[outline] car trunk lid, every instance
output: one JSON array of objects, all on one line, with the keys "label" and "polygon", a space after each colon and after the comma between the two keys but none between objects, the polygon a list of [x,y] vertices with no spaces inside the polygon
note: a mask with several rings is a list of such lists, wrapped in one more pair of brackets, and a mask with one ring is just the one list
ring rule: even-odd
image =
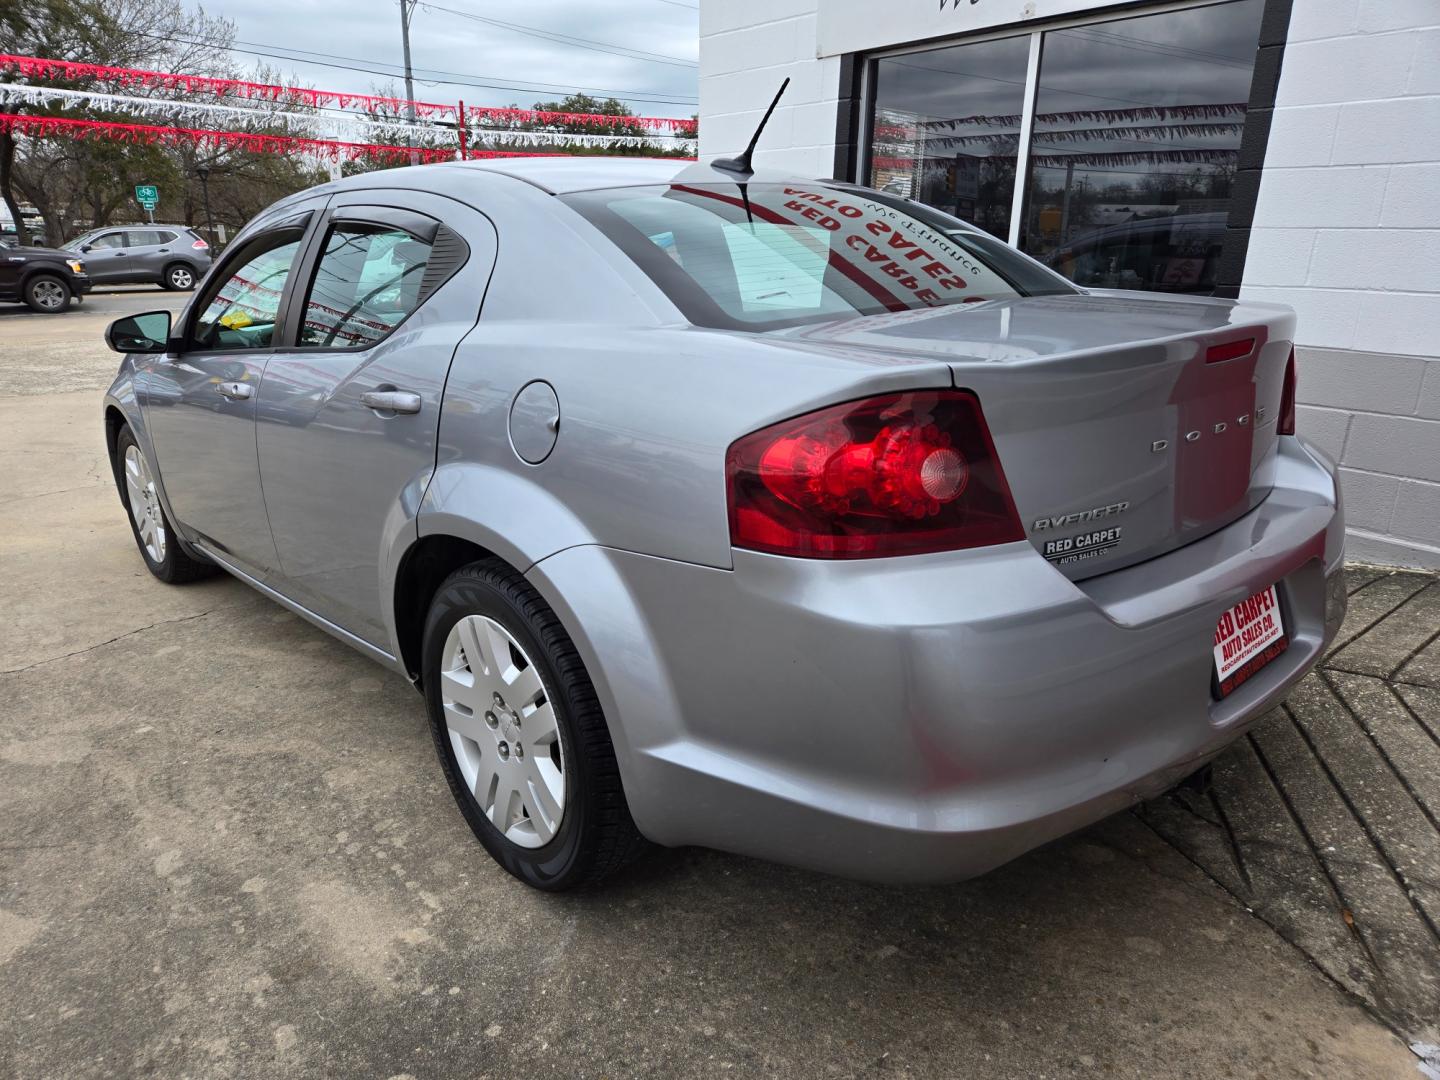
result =
[{"label": "car trunk lid", "polygon": [[1016,299],[866,317],[788,330],[775,334],[831,350],[881,351],[906,358],[946,359],[956,386],[977,393],[1030,542],[1062,573],[1076,580],[1155,557],[1235,521],[1261,502],[1272,488],[1278,417],[1295,316],[1287,308],[1204,298],[1163,299],[1142,293],[1098,292]]}]

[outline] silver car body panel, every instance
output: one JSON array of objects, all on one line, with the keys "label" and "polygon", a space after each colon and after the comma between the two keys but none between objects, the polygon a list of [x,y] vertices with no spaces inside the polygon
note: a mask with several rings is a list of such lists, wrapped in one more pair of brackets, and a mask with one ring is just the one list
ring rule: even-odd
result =
[{"label": "silver car body panel", "polygon": [[[696,843],[884,880],[945,880],[974,874],[1166,786],[1220,751],[1303,675],[1339,627],[1343,522],[1331,466],[1293,436],[1256,436],[1240,502],[1187,528],[1164,493],[1175,488],[1174,458],[1146,467],[1166,388],[1193,371],[1198,348],[1238,331],[1264,336],[1244,383],[1254,401],[1273,411],[1294,322],[1287,309],[1217,300],[1111,294],[989,303],[758,334],[692,327],[655,283],[551,191],[662,183],[677,175],[674,163],[535,160],[395,169],[312,189],[267,211],[236,242],[314,202],[391,199],[420,212],[454,199],[476,274],[440,288],[388,342],[323,369],[324,385],[305,408],[261,408],[255,478],[264,503],[283,499],[271,565],[241,564],[222,537],[187,520],[194,495],[165,489],[200,482],[149,429],[166,404],[140,405],[133,385],[175,358],[127,358],[107,401],[138,429],[179,534],[307,618],[396,670],[404,669],[394,601],[397,574],[416,540],[449,535],[473,542],[523,571],[556,611],[584,658],[609,722],[630,806],[643,833],[664,844]],[[959,386],[979,395],[1030,538],[972,551],[857,561],[794,560],[731,548],[725,506],[724,451],[739,436],[817,407],[878,393]],[[1223,609],[1279,582],[1291,648],[1227,699],[1210,694],[1211,637]],[[375,469],[378,442],[344,428],[346,381],[413,355],[431,408],[373,428],[416,445]],[[1033,519],[1101,506],[1123,500],[1137,541],[1107,564],[1076,572],[1042,558]],[[519,458],[511,424],[544,419],[511,405],[539,378],[558,400],[553,449],[538,466]],[[1047,480],[1086,437],[1138,468],[1125,491],[1107,492],[1099,475],[1072,470],[1068,493]],[[723,172],[680,166],[686,184],[730,182]],[[291,490],[278,478],[310,461],[323,467]],[[374,582],[361,585],[331,557],[342,550]],[[497,241],[490,270],[482,247],[486,226]],[[312,550],[345,532],[334,553]]]}]

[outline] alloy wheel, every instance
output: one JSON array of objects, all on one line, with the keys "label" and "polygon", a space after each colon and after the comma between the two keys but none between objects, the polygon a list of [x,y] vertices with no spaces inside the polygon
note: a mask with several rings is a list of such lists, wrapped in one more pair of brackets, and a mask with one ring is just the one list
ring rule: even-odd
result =
[{"label": "alloy wheel", "polygon": [[65,289],[59,283],[49,280],[36,282],[31,291],[35,304],[47,310],[56,310],[64,306],[66,299]]},{"label": "alloy wheel", "polygon": [[514,636],[497,621],[482,615],[466,615],[449,630],[441,657],[441,696],[448,733],[462,777],[488,820],[509,840],[522,847],[537,848],[551,841],[559,829],[565,809],[566,777],[564,751],[553,706],[538,670]]},{"label": "alloy wheel", "polygon": [[132,444],[126,448],[124,456],[124,474],[129,505],[143,548],[153,563],[159,564],[164,561],[167,543],[165,523],[158,496],[147,462],[137,446]]},{"label": "alloy wheel", "polygon": [[181,290],[185,290],[191,288],[194,282],[193,274],[187,269],[181,268],[177,268],[171,272],[171,282],[174,288]]}]

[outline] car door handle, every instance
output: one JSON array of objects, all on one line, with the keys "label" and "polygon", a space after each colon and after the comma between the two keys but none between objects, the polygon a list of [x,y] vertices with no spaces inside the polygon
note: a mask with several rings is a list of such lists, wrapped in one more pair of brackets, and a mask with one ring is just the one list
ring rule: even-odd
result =
[{"label": "car door handle", "polygon": [[369,391],[361,395],[360,402],[373,410],[397,413],[414,414],[420,411],[422,403],[421,396],[417,393],[393,389]]},{"label": "car door handle", "polygon": [[254,387],[250,384],[238,382],[223,382],[216,385],[217,392],[227,398],[234,400],[243,400],[251,398],[254,392]]},{"label": "car door handle", "polygon": [[158,249],[158,253],[168,253],[170,249],[167,247],[163,247]]}]

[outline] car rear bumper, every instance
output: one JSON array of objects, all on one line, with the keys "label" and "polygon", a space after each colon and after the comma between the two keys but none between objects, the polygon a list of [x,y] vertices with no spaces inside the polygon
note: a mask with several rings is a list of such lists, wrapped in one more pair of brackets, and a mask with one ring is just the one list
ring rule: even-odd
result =
[{"label": "car rear bumper", "polygon": [[[645,835],[665,845],[700,844],[851,876],[890,881],[946,881],[980,874],[1038,845],[1165,789],[1224,749],[1308,671],[1337,631],[1344,613],[1342,516],[1329,466],[1295,439],[1282,439],[1275,490],[1258,509],[1209,537],[1145,563],[1074,584],[1055,571],[1026,543],[933,556],[849,562],[798,560],[737,551],[731,572],[590,546],[567,549],[536,565],[530,573],[575,636],[609,717],[632,814]],[[1212,638],[1221,611],[1278,582],[1290,648],[1222,702],[1212,698]]]}]

